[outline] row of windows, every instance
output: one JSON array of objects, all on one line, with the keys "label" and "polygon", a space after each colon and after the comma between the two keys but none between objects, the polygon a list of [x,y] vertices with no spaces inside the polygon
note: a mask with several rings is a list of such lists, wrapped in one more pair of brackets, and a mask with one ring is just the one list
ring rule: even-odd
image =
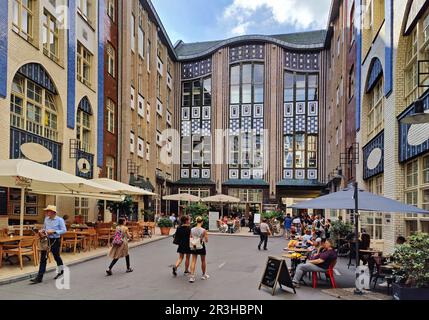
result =
[{"label": "row of windows", "polygon": [[293,135],[286,135],[284,139],[284,168],[288,169],[317,168],[317,143],[318,139],[317,136],[301,134]]}]

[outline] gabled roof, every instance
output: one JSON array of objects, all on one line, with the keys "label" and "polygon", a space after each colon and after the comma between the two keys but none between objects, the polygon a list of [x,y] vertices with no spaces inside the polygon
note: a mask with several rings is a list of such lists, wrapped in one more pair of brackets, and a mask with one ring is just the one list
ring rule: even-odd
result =
[{"label": "gabled roof", "polygon": [[183,41],[179,41],[175,46],[175,51],[179,60],[188,60],[206,56],[211,54],[215,51],[227,45],[238,44],[242,42],[271,42],[292,50],[320,50],[324,48],[327,31],[325,30],[313,31],[296,33],[272,35],[247,35],[223,40],[189,43],[184,43]]}]

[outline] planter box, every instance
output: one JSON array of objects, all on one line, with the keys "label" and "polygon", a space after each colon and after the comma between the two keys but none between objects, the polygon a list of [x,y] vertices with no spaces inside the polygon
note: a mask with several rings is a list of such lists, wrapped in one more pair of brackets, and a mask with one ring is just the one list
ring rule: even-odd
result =
[{"label": "planter box", "polygon": [[416,288],[404,287],[398,284],[394,283],[392,286],[393,292],[393,298],[396,300],[429,300],[429,288]]},{"label": "planter box", "polygon": [[170,233],[170,229],[172,228],[168,227],[162,227],[160,228],[161,232],[161,235],[168,236]]}]

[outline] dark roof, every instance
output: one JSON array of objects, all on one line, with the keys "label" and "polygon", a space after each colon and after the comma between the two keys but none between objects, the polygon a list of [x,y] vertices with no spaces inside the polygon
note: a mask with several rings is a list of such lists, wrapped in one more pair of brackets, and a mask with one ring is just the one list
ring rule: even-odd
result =
[{"label": "dark roof", "polygon": [[198,179],[194,178],[191,178],[187,179],[181,179],[173,183],[176,185],[216,185],[214,184],[216,183],[209,179],[205,179],[199,178]]},{"label": "dark roof", "polygon": [[262,186],[266,187],[270,185],[265,181],[261,179],[232,179],[224,182],[223,185],[228,186]]},{"label": "dark roof", "polygon": [[210,54],[221,47],[232,44],[247,41],[272,42],[291,49],[302,50],[307,49],[322,49],[324,46],[327,30],[318,30],[314,31],[296,33],[273,35],[247,35],[223,40],[191,43],[184,43],[182,40],[178,42],[175,47],[175,51],[180,61],[181,60],[192,59],[198,57],[202,57]]},{"label": "dark roof", "polygon": [[326,187],[326,184],[324,184],[316,180],[307,180],[291,179],[287,179],[281,181],[277,183],[277,187],[310,187],[321,188]]}]

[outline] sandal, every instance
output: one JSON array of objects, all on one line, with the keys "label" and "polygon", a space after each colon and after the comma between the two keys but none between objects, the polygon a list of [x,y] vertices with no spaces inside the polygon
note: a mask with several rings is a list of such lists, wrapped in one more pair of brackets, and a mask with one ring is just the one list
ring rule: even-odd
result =
[{"label": "sandal", "polygon": [[126,273],[130,273],[134,271],[132,268],[128,268],[130,269],[127,269]]}]

